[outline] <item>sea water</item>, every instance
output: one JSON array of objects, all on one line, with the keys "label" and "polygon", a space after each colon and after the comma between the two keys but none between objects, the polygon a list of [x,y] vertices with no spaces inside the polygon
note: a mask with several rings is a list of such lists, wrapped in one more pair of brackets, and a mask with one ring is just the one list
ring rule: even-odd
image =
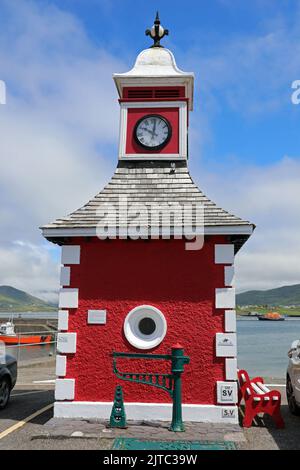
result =
[{"label": "sea water", "polygon": [[288,318],[284,321],[260,321],[256,319],[247,319],[237,320],[238,363],[238,367],[247,370],[251,376],[255,376],[272,377],[284,379],[285,378],[288,361],[287,353],[290,348],[291,344],[294,340],[300,339],[300,318],[294,319]]}]

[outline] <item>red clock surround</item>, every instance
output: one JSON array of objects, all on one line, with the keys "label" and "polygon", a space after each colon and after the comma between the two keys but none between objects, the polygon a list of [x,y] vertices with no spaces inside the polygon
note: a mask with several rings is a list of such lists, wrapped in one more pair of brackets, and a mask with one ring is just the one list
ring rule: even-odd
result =
[{"label": "red clock surround", "polygon": [[[152,108],[128,108],[127,122],[126,145],[126,154],[164,154],[179,154],[179,107],[157,108],[150,107]],[[148,114],[155,114],[160,115],[169,121],[172,128],[172,135],[170,140],[161,150],[148,150],[139,145],[135,140],[134,135],[134,131],[137,121]]]}]

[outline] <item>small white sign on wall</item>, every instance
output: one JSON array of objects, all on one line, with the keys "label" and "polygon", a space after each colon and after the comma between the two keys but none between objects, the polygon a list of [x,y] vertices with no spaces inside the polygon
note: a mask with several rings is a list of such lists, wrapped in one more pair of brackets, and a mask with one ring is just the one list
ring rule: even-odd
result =
[{"label": "small white sign on wall", "polygon": [[235,404],[237,403],[237,383],[235,382],[219,382],[218,380],[217,385],[217,399],[218,403],[222,404],[226,403]]},{"label": "small white sign on wall", "polygon": [[106,324],[106,310],[88,310],[88,324]]},{"label": "small white sign on wall", "polygon": [[236,339],[236,333],[217,333],[216,336],[216,356],[219,357],[236,357],[237,350]]},{"label": "small white sign on wall", "polygon": [[233,420],[237,419],[237,409],[232,407],[230,408],[225,408],[225,406],[222,410],[222,418],[225,420],[229,419]]}]

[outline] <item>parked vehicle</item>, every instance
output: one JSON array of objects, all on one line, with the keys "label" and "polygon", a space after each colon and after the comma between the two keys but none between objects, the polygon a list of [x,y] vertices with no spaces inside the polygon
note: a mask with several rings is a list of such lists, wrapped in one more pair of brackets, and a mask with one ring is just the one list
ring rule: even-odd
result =
[{"label": "parked vehicle", "polygon": [[8,403],[10,396],[11,391],[15,385],[17,378],[17,360],[12,356],[7,354],[0,358],[0,410],[6,407]]},{"label": "parked vehicle", "polygon": [[297,340],[292,343],[289,353],[288,351],[289,362],[287,370],[286,383],[286,392],[289,408],[292,414],[300,415],[300,340]]}]

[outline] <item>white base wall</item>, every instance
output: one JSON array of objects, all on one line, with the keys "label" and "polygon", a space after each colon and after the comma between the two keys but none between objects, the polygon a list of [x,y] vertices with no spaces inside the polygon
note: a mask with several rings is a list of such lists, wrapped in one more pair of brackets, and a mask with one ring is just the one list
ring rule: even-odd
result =
[{"label": "white base wall", "polygon": [[[219,406],[211,405],[183,404],[183,420],[193,422],[202,422],[221,423],[238,424],[238,410],[237,406]],[[72,402],[55,402],[54,407],[54,417],[61,418],[108,419],[110,418],[113,402],[86,402],[74,401]],[[164,421],[171,421],[172,415],[172,404],[150,403],[125,403],[125,409],[127,420],[142,420],[153,421],[157,420]]]}]

